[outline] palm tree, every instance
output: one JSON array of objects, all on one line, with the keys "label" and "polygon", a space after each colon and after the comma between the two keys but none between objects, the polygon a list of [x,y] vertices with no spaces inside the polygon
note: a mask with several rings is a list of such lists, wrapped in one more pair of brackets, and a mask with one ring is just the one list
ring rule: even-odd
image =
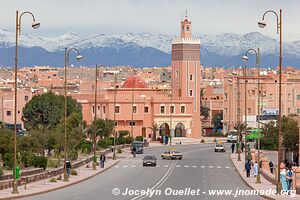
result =
[{"label": "palm tree", "polygon": [[149,130],[150,128],[153,134],[153,140],[156,140],[156,133],[159,129],[159,127],[156,123],[154,124],[150,127],[149,128],[148,126]]},{"label": "palm tree", "polygon": [[238,122],[234,125],[234,129],[237,130],[238,136],[237,140],[238,138],[238,161],[241,161],[240,154],[241,140],[240,141],[241,135],[241,133],[245,131],[247,129],[247,125],[246,123]]}]

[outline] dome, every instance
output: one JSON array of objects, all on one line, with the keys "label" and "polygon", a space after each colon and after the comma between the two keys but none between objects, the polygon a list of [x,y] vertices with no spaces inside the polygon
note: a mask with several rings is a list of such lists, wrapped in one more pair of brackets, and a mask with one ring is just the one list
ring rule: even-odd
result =
[{"label": "dome", "polygon": [[148,88],[147,83],[142,79],[136,76],[130,76],[132,77],[128,77],[122,86],[122,88]]}]

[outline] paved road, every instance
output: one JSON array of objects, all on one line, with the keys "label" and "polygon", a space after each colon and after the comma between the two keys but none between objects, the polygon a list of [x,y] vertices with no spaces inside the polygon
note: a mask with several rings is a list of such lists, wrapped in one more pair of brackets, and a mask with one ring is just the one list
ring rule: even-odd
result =
[{"label": "paved road", "polygon": [[[142,167],[142,160],[140,154],[135,158],[127,158],[123,159],[113,168],[93,178],[81,183],[59,190],[48,193],[27,198],[25,199],[36,200],[44,199],[51,200],[65,200],[76,199],[97,200],[101,199],[105,200],[132,199],[134,200],[147,199],[163,200],[170,199],[174,200],[179,199],[185,199],[189,200],[196,199],[217,199],[221,200],[232,199],[234,195],[223,196],[209,195],[209,189],[222,189],[233,190],[231,194],[234,194],[237,188],[242,189],[249,189],[237,174],[228,157],[228,153],[214,153],[212,144],[199,144],[201,145],[180,146],[176,146],[177,149],[183,152],[184,156],[183,160],[160,160],[159,155],[169,147],[155,147],[146,149],[144,154],[154,154],[159,158],[157,167]],[[138,195],[138,193],[130,195],[113,195],[112,191],[115,187],[115,192],[126,193],[127,189],[131,192],[152,189],[154,192],[152,197],[145,195]],[[235,199],[245,199],[258,200],[263,198],[256,196],[239,196]],[[175,192],[182,192],[186,195],[177,196]],[[195,195],[190,195],[193,193],[187,188],[194,189]],[[172,192],[175,194],[167,195]]]}]

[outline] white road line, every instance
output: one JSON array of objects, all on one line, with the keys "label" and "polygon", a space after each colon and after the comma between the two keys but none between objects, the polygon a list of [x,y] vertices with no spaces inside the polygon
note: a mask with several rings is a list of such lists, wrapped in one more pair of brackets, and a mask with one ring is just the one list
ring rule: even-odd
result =
[{"label": "white road line", "polygon": [[164,165],[164,167],[169,167],[169,165]]},{"label": "white road line", "polygon": [[132,165],[131,167],[136,167],[136,165]]},{"label": "white road line", "polygon": [[120,166],[116,165],[115,168],[118,168]]},{"label": "white road line", "polygon": [[193,166],[193,168],[197,168],[197,166]]},{"label": "white road line", "polygon": [[190,166],[186,165],[183,167],[187,168]]},{"label": "white road line", "polygon": [[129,166],[125,165],[122,167],[126,168]]},{"label": "white road line", "polygon": [[201,168],[205,168],[207,166],[201,166]]},{"label": "white road line", "polygon": [[176,165],[177,168],[181,167],[181,165]]},{"label": "white road line", "polygon": [[225,168],[227,169],[231,168],[227,166]]},{"label": "white road line", "polygon": [[213,166],[209,166],[209,168],[215,168]]},{"label": "white road line", "polygon": [[222,166],[217,166],[218,169],[222,168],[220,167]]}]

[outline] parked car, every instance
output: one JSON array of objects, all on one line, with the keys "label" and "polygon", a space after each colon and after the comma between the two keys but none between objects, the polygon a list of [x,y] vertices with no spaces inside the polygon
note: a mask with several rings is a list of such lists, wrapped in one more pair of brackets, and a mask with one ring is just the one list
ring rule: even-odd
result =
[{"label": "parked car", "polygon": [[234,131],[229,131],[227,138],[227,141],[230,142],[237,142],[238,136],[238,134],[236,130],[232,130]]},{"label": "parked car", "polygon": [[156,166],[156,160],[157,160],[155,156],[153,155],[145,155],[143,158],[143,166]]},{"label": "parked car", "polygon": [[132,151],[134,147],[135,149],[135,153],[139,154],[143,154],[144,146],[143,142],[139,141],[135,141],[131,143],[131,149]]}]

